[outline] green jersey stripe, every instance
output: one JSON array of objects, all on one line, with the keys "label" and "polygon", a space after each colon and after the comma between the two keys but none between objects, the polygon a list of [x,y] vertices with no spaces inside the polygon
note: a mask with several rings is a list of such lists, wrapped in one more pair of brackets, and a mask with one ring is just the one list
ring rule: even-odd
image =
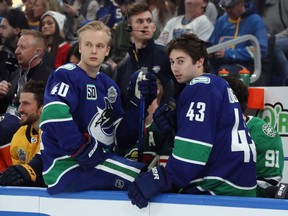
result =
[{"label": "green jersey stripe", "polygon": [[110,158],[109,158],[105,160],[105,162],[112,163],[119,167],[123,167],[123,169],[131,170],[131,172],[134,172],[139,173],[141,170],[135,167],[130,166],[120,162],[116,160],[114,160]]},{"label": "green jersey stripe", "polygon": [[256,185],[252,187],[244,187],[237,185],[236,185],[225,179],[219,177],[213,176],[208,176],[206,177],[201,179],[197,179],[190,182],[190,184],[196,185],[198,189],[201,187],[203,191],[208,191],[212,194],[217,195],[223,195],[242,196],[246,196],[255,197],[256,195]]},{"label": "green jersey stripe", "polygon": [[[72,169],[79,166],[76,159],[69,157],[65,156],[67,157],[58,158],[54,160],[52,166],[45,172],[43,172],[43,176],[45,180],[45,183],[50,187],[56,185],[60,178],[66,173]],[[100,164],[95,167],[97,169],[103,170],[107,172],[112,173],[130,181],[134,181],[135,177],[139,174],[141,170],[131,166],[128,166],[117,161],[111,159],[107,159]]]},{"label": "green jersey stripe", "polygon": [[58,158],[54,160],[52,166],[45,172],[43,172],[43,177],[45,181],[45,182],[48,186],[55,185],[60,177],[73,168],[79,166],[79,165],[77,162],[77,160],[71,157],[67,157],[63,158]]},{"label": "green jersey stripe", "polygon": [[200,165],[205,165],[206,163],[193,160],[190,160],[176,156],[177,155],[172,154],[173,157],[180,161],[187,162],[185,163],[190,163]]},{"label": "green jersey stripe", "polygon": [[188,142],[197,144],[207,146],[212,148],[213,145],[209,143],[203,142],[196,140],[185,138],[177,136],[175,136],[175,140],[179,140]]},{"label": "green jersey stripe", "polygon": [[109,163],[107,160],[103,162],[100,165],[96,166],[96,169],[100,169],[113,174],[116,175],[117,175],[129,181],[134,181],[136,176],[137,176],[140,171],[141,170],[137,169],[135,171],[134,167],[130,167],[134,169],[130,169],[126,168],[123,166],[119,166],[111,161]]},{"label": "green jersey stripe", "polygon": [[[212,149],[212,146],[208,145],[203,145],[198,143],[190,142],[185,141],[187,140],[181,139],[175,139],[174,144],[173,155],[182,161],[186,161],[192,163],[197,163],[205,165],[205,164],[208,160],[210,153]],[[197,152],[197,154],[194,153]]]},{"label": "green jersey stripe", "polygon": [[48,122],[55,122],[72,120],[72,117],[69,111],[70,108],[64,103],[56,102],[52,102],[54,103],[50,103],[44,106],[40,119],[40,126]]}]

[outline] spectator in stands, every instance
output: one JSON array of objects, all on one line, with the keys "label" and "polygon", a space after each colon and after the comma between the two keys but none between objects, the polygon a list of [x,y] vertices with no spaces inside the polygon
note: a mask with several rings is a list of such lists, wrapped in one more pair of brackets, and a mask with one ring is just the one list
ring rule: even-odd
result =
[{"label": "spectator in stands", "polygon": [[[209,40],[211,45],[215,45],[244,35],[251,34],[257,38],[260,46],[261,52],[261,57],[264,58],[267,53],[267,32],[264,24],[260,16],[252,10],[248,10],[245,6],[245,0],[220,0],[219,5],[225,10],[225,14],[220,17],[216,22],[214,30]],[[248,69],[251,73],[254,71],[253,66],[253,62],[254,54],[252,45],[250,41],[245,41],[245,42],[238,44],[234,46],[219,50],[214,53],[210,59],[213,69],[213,73],[217,74],[220,69],[224,68],[232,74],[237,74],[243,67]]]},{"label": "spectator in stands", "polygon": [[[134,204],[140,208],[147,207],[149,199],[162,192],[173,191],[188,194],[222,195],[231,196],[243,196],[254,197],[256,193],[256,157],[255,148],[242,117],[241,108],[233,92],[226,81],[214,75],[209,73],[208,55],[204,41],[199,39],[196,34],[185,34],[170,41],[167,45],[167,50],[171,64],[172,71],[178,82],[186,84],[177,101],[177,128],[174,140],[174,146],[172,154],[169,158],[166,167],[158,166],[145,173],[141,173],[128,188],[128,196]],[[169,111],[162,113],[167,115]]]},{"label": "spectator in stands", "polygon": [[7,168],[0,176],[0,185],[9,186],[44,186],[44,183],[42,173],[42,162],[40,154],[40,139],[41,131],[38,126],[40,117],[42,111],[44,99],[44,90],[45,86],[43,82],[37,81],[28,81],[23,87],[20,94],[20,104],[18,110],[21,116],[20,121],[21,126],[14,135],[10,147],[10,156],[12,160],[12,165]]},{"label": "spectator in stands", "polygon": [[28,0],[23,4],[25,5],[25,9],[24,12],[26,16],[30,29],[38,30],[39,28],[39,20],[34,15],[33,7],[34,7],[36,0]]},{"label": "spectator in stands", "polygon": [[184,33],[193,33],[198,35],[202,40],[207,41],[211,35],[213,31],[214,27],[212,23],[204,13],[207,6],[208,2],[207,0],[185,0],[185,14],[183,15],[177,16],[169,20],[165,26],[158,39],[157,42],[165,45],[172,39],[176,38],[180,36]]},{"label": "spectator in stands", "polygon": [[121,10],[124,19],[121,20],[117,25],[113,33],[113,46],[111,51],[111,55],[108,61],[112,68],[112,70],[114,70],[118,64],[122,61],[127,54],[130,44],[131,39],[130,38],[130,33],[127,29],[127,24],[128,26],[127,19],[127,12],[130,7],[135,1],[136,0],[117,0],[114,2],[116,2]]},{"label": "spectator in stands", "polygon": [[272,45],[269,51],[272,52],[272,59],[268,59],[272,61],[270,69],[271,76],[268,85],[277,86],[281,86],[285,85],[288,86],[288,25],[288,1],[284,0],[265,0],[263,1],[255,0],[259,10],[259,12],[264,22],[268,32]]},{"label": "spectator in stands", "polygon": [[[14,9],[10,9],[4,16],[1,22],[0,29],[0,34],[3,45],[0,51],[0,82],[4,80],[8,81],[14,78],[12,77],[16,75],[15,70],[19,67],[18,62],[15,55],[15,51],[20,35],[22,29],[29,29],[28,24],[26,19],[24,13],[18,10]],[[7,101],[0,100],[1,101],[0,106],[0,114],[6,113],[7,105]],[[4,95],[0,95],[0,99],[4,97]]]},{"label": "spectator in stands", "polygon": [[72,44],[68,51],[66,61],[66,63],[71,63],[78,64],[81,58],[81,55],[79,51],[79,42],[74,42],[76,43]]},{"label": "spectator in stands", "polygon": [[[121,10],[122,16],[123,14],[123,19],[119,22],[115,28],[114,32],[113,37],[114,40],[110,58],[107,62],[111,66],[113,71],[120,62],[125,58],[128,53],[128,50],[131,44],[130,28],[127,28],[128,24],[127,15],[128,10],[135,1],[136,0],[115,0],[115,3],[117,3]],[[159,29],[157,27],[153,35],[153,39],[157,39],[160,33]]]},{"label": "spectator in stands", "polygon": [[176,12],[176,8],[174,4],[169,0],[157,1],[159,0],[146,0],[147,6],[148,4],[149,9],[152,13],[154,20],[156,23],[156,25],[160,32],[161,32],[168,21],[175,16]]},{"label": "spectator in stands", "polygon": [[5,108],[2,110],[6,110],[12,114],[17,114],[17,108],[19,104],[19,94],[23,86],[27,81],[32,80],[40,80],[46,82],[50,74],[54,70],[49,66],[47,66],[45,61],[43,57],[47,49],[47,42],[45,36],[41,32],[34,30],[22,30],[21,36],[19,39],[15,52],[18,62],[21,67],[18,68],[12,78],[10,75],[10,79],[1,81],[0,84],[0,104]]},{"label": "spectator in stands", "polygon": [[261,118],[253,116],[245,115],[248,103],[248,96],[249,94],[248,89],[241,80],[236,77],[230,76],[226,76],[228,77],[223,77],[229,84],[236,96],[239,101],[243,115],[243,117],[247,125],[248,130],[252,139],[255,143],[257,156],[256,168],[257,180],[257,197],[266,197],[264,190],[269,186],[276,185],[281,181],[284,163],[284,157],[282,141],[280,136],[278,132],[263,120]]},{"label": "spectator in stands", "polygon": [[122,19],[121,9],[119,7],[118,2],[120,1],[116,0],[115,2],[111,0],[101,0],[100,7],[96,15],[96,20],[100,20],[109,27],[113,30],[114,30],[117,25]]},{"label": "spectator in stands", "polygon": [[2,16],[7,12],[9,8],[8,4],[6,0],[0,0],[0,17],[4,17]]},{"label": "spectator in stands", "polygon": [[[128,147],[135,144],[138,135],[139,115],[139,100],[135,94],[137,92],[142,94],[148,107],[156,96],[157,86],[155,76],[151,73],[146,74],[147,79],[143,80],[142,74],[138,73],[131,83],[131,100],[133,101],[127,109],[123,109],[120,97],[120,91],[115,82],[104,73],[100,69],[105,57],[109,54],[112,41],[112,34],[109,28],[100,21],[91,21],[78,30],[79,48],[81,59],[77,65],[71,64],[66,64],[51,75],[46,87],[44,99],[44,108],[40,119],[41,137],[43,145],[41,152],[44,179],[48,187],[47,192],[53,194],[64,192],[74,192],[88,190],[106,189],[115,190],[125,190],[143,168],[144,164],[128,160],[112,152],[115,144]],[[138,82],[137,77],[143,81]],[[137,83],[140,88],[135,88]]]},{"label": "spectator in stands", "polygon": [[95,0],[69,0],[68,3],[63,3],[63,5],[64,11],[68,21],[66,26],[64,27],[67,40],[71,42],[76,40],[77,38],[75,35],[76,31],[80,28],[83,23],[87,21],[92,21],[96,19],[96,15],[98,10],[99,10],[99,5],[97,1]]},{"label": "spectator in stands", "polygon": [[171,69],[169,65],[169,60],[165,50],[165,47],[161,45],[155,43],[153,39],[153,35],[156,29],[156,25],[153,19],[152,14],[148,7],[146,3],[134,3],[130,8],[127,13],[128,25],[127,27],[130,32],[132,44],[128,51],[129,56],[126,57],[117,68],[117,70],[115,73],[115,77],[116,82],[120,88],[122,93],[122,99],[124,104],[126,104],[128,96],[127,93],[127,88],[129,81],[132,76],[134,72],[142,68],[142,67],[146,67],[148,71],[156,73],[160,73],[168,79],[173,79],[175,86],[175,94],[179,91],[180,87],[177,83],[175,78],[172,73]]},{"label": "spectator in stands", "polygon": [[69,43],[63,39],[65,38],[63,29],[66,19],[65,15],[52,11],[48,11],[42,15],[40,22],[40,32],[42,32],[46,38],[48,43],[47,51],[48,49],[48,51],[51,55],[54,62],[55,68],[57,68],[62,65],[66,62],[67,54],[68,51],[70,47],[70,43]]},{"label": "spectator in stands", "polygon": [[35,19],[39,21],[39,23],[42,16],[45,12],[49,11],[49,10],[57,12],[62,13],[63,10],[62,9],[60,6],[59,2],[56,0],[36,0],[35,3],[34,8],[33,6],[33,11]]},{"label": "spectator in stands", "polygon": [[[219,0],[217,0],[217,4],[216,5],[215,1],[207,0],[208,4],[206,8],[204,13],[214,25],[219,15],[219,11],[217,7]],[[185,13],[185,1],[181,0],[179,0],[177,3],[177,15],[184,15]],[[222,8],[221,11],[223,12]]]}]

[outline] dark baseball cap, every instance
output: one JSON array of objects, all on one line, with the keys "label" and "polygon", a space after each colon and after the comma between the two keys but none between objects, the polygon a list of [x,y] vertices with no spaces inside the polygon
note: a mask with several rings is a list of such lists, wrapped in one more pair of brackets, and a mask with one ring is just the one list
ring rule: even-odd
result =
[{"label": "dark baseball cap", "polygon": [[242,1],[244,0],[220,0],[219,2],[219,6],[225,8],[230,8]]}]

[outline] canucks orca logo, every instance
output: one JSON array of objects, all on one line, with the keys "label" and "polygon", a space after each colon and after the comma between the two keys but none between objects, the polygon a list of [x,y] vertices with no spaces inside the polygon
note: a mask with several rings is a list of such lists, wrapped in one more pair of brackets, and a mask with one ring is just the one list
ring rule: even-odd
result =
[{"label": "canucks orca logo", "polygon": [[97,113],[94,115],[89,124],[88,127],[89,134],[93,136],[96,140],[106,145],[110,145],[114,143],[116,129],[122,118],[115,119],[114,115],[114,111],[112,106],[108,99],[109,98],[104,98],[105,102],[105,108],[103,109],[97,107]]}]

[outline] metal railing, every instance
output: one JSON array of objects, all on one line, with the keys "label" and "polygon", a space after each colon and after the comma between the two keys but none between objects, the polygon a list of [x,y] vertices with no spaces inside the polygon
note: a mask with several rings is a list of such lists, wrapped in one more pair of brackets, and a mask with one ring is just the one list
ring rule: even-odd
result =
[{"label": "metal railing", "polygon": [[219,50],[224,49],[228,47],[233,46],[237,44],[241,43],[248,40],[251,41],[252,45],[254,49],[254,71],[251,76],[250,81],[252,83],[256,82],[259,78],[261,74],[261,52],[260,48],[259,43],[256,37],[252,35],[248,34],[248,35],[239,36],[239,37],[222,43],[212,46],[208,48],[207,49],[208,54],[210,54]]}]

